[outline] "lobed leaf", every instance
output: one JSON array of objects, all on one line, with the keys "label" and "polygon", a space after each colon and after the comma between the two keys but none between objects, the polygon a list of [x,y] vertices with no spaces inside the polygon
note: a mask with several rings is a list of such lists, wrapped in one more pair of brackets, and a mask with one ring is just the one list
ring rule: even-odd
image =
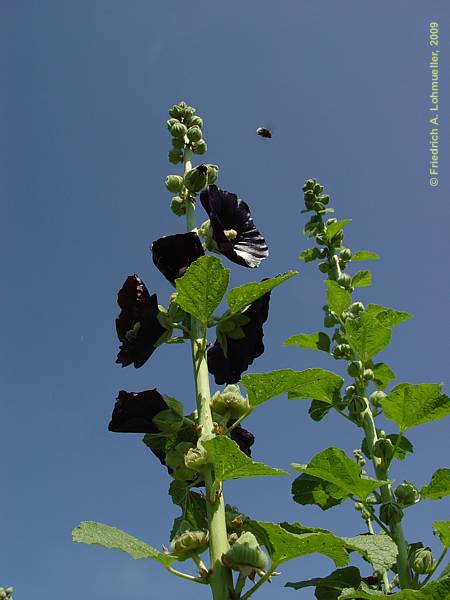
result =
[{"label": "lobed leaf", "polygon": [[309,410],[309,414],[312,420],[318,422],[322,420],[328,413],[332,408],[330,404],[319,400],[312,400]]},{"label": "lobed leaf", "polygon": [[395,387],[382,402],[382,406],[385,416],[396,423],[402,433],[416,426],[430,422],[439,420],[450,415],[450,398],[441,392],[441,386],[438,384],[416,384],[402,383]]},{"label": "lobed leaf", "polygon": [[343,502],[346,498],[341,498],[337,499],[339,487],[332,483],[305,473],[303,473],[293,481],[291,489],[294,501],[301,505],[316,505],[325,511]]},{"label": "lobed leaf", "polygon": [[398,551],[397,545],[387,534],[376,534],[374,535],[366,534],[352,537],[343,537],[347,544],[347,548],[358,552],[373,566],[375,571],[389,570],[396,562]]},{"label": "lobed leaf", "polygon": [[366,311],[369,315],[374,316],[378,319],[380,323],[386,327],[392,327],[396,326],[412,317],[409,313],[400,311],[393,309],[387,308],[381,305],[375,304],[368,304]]},{"label": "lobed leaf", "polygon": [[372,282],[372,277],[370,271],[364,270],[360,270],[362,271],[359,271],[353,276],[351,285],[354,287],[363,287],[370,286]]},{"label": "lobed leaf", "polygon": [[240,450],[236,442],[224,436],[216,436],[215,438],[202,442],[208,453],[208,457],[213,465],[216,478],[221,481],[240,478],[264,476],[272,476],[289,475],[286,471],[268,466],[262,463],[254,461]]},{"label": "lobed leaf", "polygon": [[179,480],[175,480],[170,483],[169,493],[174,504],[179,506],[182,510],[182,515],[180,519],[188,522],[193,530],[204,530],[208,528],[207,521],[207,514],[206,501],[204,496],[196,492],[190,490],[189,483]]},{"label": "lobed leaf", "polygon": [[243,285],[230,291],[227,296],[227,302],[230,308],[230,313],[234,314],[239,312],[274,288],[298,274],[296,271],[290,271],[260,282],[250,282]]},{"label": "lobed leaf", "polygon": [[[357,588],[361,581],[360,571],[357,567],[351,566],[336,570],[326,577],[322,578],[314,578],[297,582],[288,582],[284,587],[289,587],[297,590],[302,588],[315,586],[316,588],[320,588],[321,593],[320,598],[326,600],[336,600],[343,589],[350,587]],[[319,598],[318,593],[319,589],[316,589],[316,598]]]},{"label": "lobed leaf", "polygon": [[391,331],[383,325],[374,317],[363,311],[358,318],[352,319],[348,319],[345,324],[346,339],[360,360],[364,362],[369,360],[389,345],[391,338]]},{"label": "lobed leaf", "polygon": [[116,528],[101,523],[90,521],[86,521],[79,524],[72,532],[72,537],[73,541],[79,543],[100,545],[107,548],[120,550],[126,553],[135,559],[148,558],[157,561],[167,567],[177,559],[175,557],[162,553],[153,548],[144,542]]},{"label": "lobed leaf", "polygon": [[384,391],[389,383],[396,378],[395,374],[386,363],[375,363],[372,367],[374,374],[374,378],[373,382],[377,388]]},{"label": "lobed leaf", "polygon": [[350,261],[355,262],[366,260],[375,260],[380,258],[380,257],[377,253],[365,250],[361,251],[357,251],[352,257]]},{"label": "lobed leaf", "polygon": [[193,262],[182,277],[176,280],[177,295],[176,301],[182,309],[192,315],[203,323],[205,323],[219,305],[228,286],[229,274],[229,269],[225,269],[218,258],[210,256],[202,256]]},{"label": "lobed leaf", "polygon": [[284,343],[283,341],[283,346],[297,346],[301,348],[313,349],[317,350],[321,350],[328,353],[330,350],[330,339],[328,335],[322,332],[311,333],[311,334],[302,333],[289,337]]},{"label": "lobed leaf", "polygon": [[347,310],[352,303],[352,299],[350,293],[339,285],[338,283],[332,280],[327,280],[324,282],[328,289],[326,294],[327,304],[330,310],[334,312],[338,317],[343,312]]},{"label": "lobed leaf", "polygon": [[420,491],[422,499],[437,500],[450,495],[450,469],[446,468],[440,468],[433,473],[430,483],[427,485],[422,487]]}]

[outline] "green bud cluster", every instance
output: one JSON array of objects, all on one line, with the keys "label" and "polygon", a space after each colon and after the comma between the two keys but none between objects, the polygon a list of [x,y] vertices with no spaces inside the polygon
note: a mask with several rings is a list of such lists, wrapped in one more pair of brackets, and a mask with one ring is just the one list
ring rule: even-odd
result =
[{"label": "green bud cluster", "polygon": [[425,547],[414,548],[415,543],[410,550],[409,555],[409,563],[411,567],[417,575],[424,574],[428,574],[432,572],[436,563],[433,559],[431,548]]},{"label": "green bud cluster", "polygon": [[420,498],[420,493],[415,485],[408,481],[404,481],[403,483],[398,486],[394,491],[395,496],[398,503],[401,507],[407,507],[419,502]]},{"label": "green bud cluster", "polygon": [[240,572],[243,576],[253,578],[255,573],[264,574],[263,570],[266,566],[267,562],[267,557],[265,553],[261,548],[255,536],[250,532],[245,532],[236,540],[228,551],[222,555],[222,562],[227,567]]},{"label": "green bud cluster", "polygon": [[188,105],[182,101],[170,108],[169,113],[170,117],[167,122],[167,126],[172,138],[172,149],[169,154],[169,161],[175,164],[183,161],[183,151],[185,147],[189,148],[196,154],[203,154],[207,151],[207,146],[202,133],[203,122],[202,118],[195,114],[196,109]]},{"label": "green bud cluster", "polygon": [[307,210],[314,211],[320,214],[320,213],[325,214],[326,207],[330,200],[330,196],[322,193],[325,188],[314,179],[308,179],[305,183],[302,189],[304,193],[305,206]]},{"label": "green bud cluster", "polygon": [[0,599],[5,600],[12,600],[13,588],[14,587],[10,587],[6,588],[0,587]]}]

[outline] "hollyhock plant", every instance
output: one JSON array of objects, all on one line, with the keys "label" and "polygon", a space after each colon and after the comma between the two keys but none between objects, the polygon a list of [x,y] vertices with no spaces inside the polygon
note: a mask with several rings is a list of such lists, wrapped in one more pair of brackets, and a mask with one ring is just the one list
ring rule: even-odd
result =
[{"label": "hollyhock plant", "polygon": [[[374,358],[390,344],[392,329],[410,317],[405,312],[353,299],[354,290],[371,284],[371,272],[362,269],[352,276],[345,272],[352,262],[378,258],[370,251],[353,252],[343,245],[344,229],[350,220],[337,221],[329,204],[330,198],[316,180],[308,180],[303,187],[306,213],[313,213],[303,231],[315,244],[300,254],[305,263],[320,260],[319,271],[327,276],[324,327],[334,331],[293,334],[283,345],[320,351],[334,360],[346,361],[346,377],[318,368],[277,370],[266,373],[244,373],[264,351],[263,326],[268,320],[271,291],[297,274],[292,271],[229,289],[229,273],[216,254],[221,254],[240,266],[255,268],[269,255],[266,242],[254,225],[248,205],[236,195],[213,185],[220,172],[217,165],[192,165],[192,159],[208,150],[202,133],[203,121],[192,107],[181,101],[170,109],[167,124],[172,140],[169,162],[183,165],[183,174],[170,174],[165,178],[167,191],[177,194],[169,204],[174,215],[186,218],[186,232],[157,239],[152,246],[153,264],[176,287],[165,309],[136,274],[128,277],[117,297],[121,312],[115,324],[121,345],[117,363],[142,367],[159,344],[190,344],[185,356],[193,363],[194,385],[183,386],[183,390],[195,389],[195,396],[176,399],[153,389],[140,392],[119,391],[109,427],[110,432],[144,434],[143,442],[167,468],[170,479],[169,496],[180,512],[174,521],[165,547],[161,551],[118,529],[91,521],[81,523],[73,532],[74,541],[119,549],[134,558],[146,558],[160,564],[172,575],[189,582],[209,587],[213,600],[247,600],[276,575],[284,562],[318,552],[333,561],[336,568],[331,574],[285,584],[296,591],[313,585],[316,597],[331,600],[450,599],[450,575],[448,567],[435,577],[450,545],[450,521],[435,521],[432,528],[444,547],[435,561],[430,544],[407,541],[406,516],[419,502],[450,496],[450,468],[439,468],[422,488],[409,480],[394,486],[391,466],[415,451],[405,433],[418,426],[450,415],[450,401],[439,385],[402,383],[388,389],[396,376],[388,365]],[[254,435],[240,425],[262,404],[281,395],[311,401],[309,416],[318,423],[333,411],[359,430],[353,457],[332,445],[305,462],[303,448],[298,448],[302,461],[291,465],[297,475],[292,484],[292,498],[298,505],[314,505],[321,510],[333,510],[346,500],[354,504],[360,529],[343,538],[325,529],[285,521],[276,514],[276,522],[258,521],[225,502],[227,480],[247,477],[286,476],[287,471],[255,461]],[[210,219],[198,229],[196,219],[197,194]],[[372,567],[362,575],[358,567],[350,564],[356,554]],[[228,306],[222,315],[215,314],[223,300]],[[219,387],[211,394],[210,373]],[[177,365],[170,365],[177,378]],[[183,570],[172,566],[181,561]]]}]

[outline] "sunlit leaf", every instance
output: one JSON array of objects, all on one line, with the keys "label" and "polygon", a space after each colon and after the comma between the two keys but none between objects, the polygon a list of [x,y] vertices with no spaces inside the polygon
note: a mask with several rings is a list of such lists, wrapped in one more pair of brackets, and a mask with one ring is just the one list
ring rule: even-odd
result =
[{"label": "sunlit leaf", "polygon": [[231,314],[237,313],[274,288],[298,274],[296,271],[290,271],[272,278],[259,282],[250,282],[243,285],[230,291],[227,296],[227,302],[229,306]]}]

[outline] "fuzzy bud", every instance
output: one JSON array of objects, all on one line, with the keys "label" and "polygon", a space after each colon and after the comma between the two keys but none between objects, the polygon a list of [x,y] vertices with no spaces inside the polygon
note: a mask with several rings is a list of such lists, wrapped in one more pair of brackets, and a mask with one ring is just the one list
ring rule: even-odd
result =
[{"label": "fuzzy bud", "polygon": [[337,359],[341,358],[348,359],[352,356],[352,351],[351,347],[347,344],[342,343],[344,344],[339,344],[334,348],[332,352],[333,356]]},{"label": "fuzzy bud", "polygon": [[352,257],[352,253],[350,249],[348,248],[342,248],[340,252],[339,257],[344,261],[348,262]]},{"label": "fuzzy bud", "polygon": [[348,364],[347,371],[348,375],[355,378],[360,376],[363,370],[363,366],[361,361],[353,361]]},{"label": "fuzzy bud", "polygon": [[255,536],[250,532],[245,532],[240,536],[226,553],[222,554],[222,561],[225,566],[241,573],[245,576],[252,576],[255,572],[259,572],[263,570],[267,563],[267,556],[259,545]]},{"label": "fuzzy bud", "polygon": [[173,137],[179,139],[183,139],[187,132],[187,127],[183,124],[179,122],[175,122],[171,127],[170,132]]},{"label": "fuzzy bud", "polygon": [[329,263],[327,262],[321,262],[323,263],[319,263],[318,267],[319,269],[322,273],[326,273],[329,271],[330,267]]},{"label": "fuzzy bud", "polygon": [[202,139],[197,142],[193,142],[192,145],[192,152],[198,155],[202,155],[206,153],[207,149],[207,143]]},{"label": "fuzzy bud", "polygon": [[415,550],[411,553],[409,561],[412,568],[417,574],[427,574],[432,572],[434,566],[434,562],[431,549],[432,548],[426,547],[424,548],[419,548]]},{"label": "fuzzy bud", "polygon": [[390,501],[390,502],[383,503],[380,507],[380,520],[386,524],[391,526],[401,521],[403,517],[403,512],[400,506],[395,502]]},{"label": "fuzzy bud", "polygon": [[174,193],[180,193],[183,185],[183,177],[178,175],[169,175],[166,177],[165,184],[168,191]]},{"label": "fuzzy bud", "polygon": [[207,173],[208,171],[205,165],[202,164],[187,172],[184,177],[184,184],[189,191],[195,193],[200,191],[206,186],[207,182]]},{"label": "fuzzy bud", "polygon": [[365,381],[369,381],[374,379],[374,373],[372,369],[364,369],[363,374],[364,379]]},{"label": "fuzzy bud", "polygon": [[218,165],[212,164],[206,164],[207,170],[207,184],[209,185],[214,184],[217,179],[219,171],[219,169]]},{"label": "fuzzy bud", "polygon": [[199,142],[202,138],[202,132],[200,128],[196,126],[192,126],[187,130],[186,134],[190,142]]},{"label": "fuzzy bud", "polygon": [[166,454],[165,461],[168,467],[175,469],[186,466],[184,459],[187,452],[191,449],[192,445],[190,442],[182,442],[178,444],[173,449],[169,450]]},{"label": "fuzzy bud", "polygon": [[172,540],[170,547],[171,553],[177,556],[179,560],[184,560],[191,557],[191,556],[200,554],[208,548],[209,542],[209,535],[207,531],[194,531],[186,530]]},{"label": "fuzzy bud", "polygon": [[192,121],[194,117],[196,110],[194,107],[190,106],[186,106],[184,109],[184,115],[183,113],[184,122],[189,125],[192,125]]},{"label": "fuzzy bud", "polygon": [[369,400],[372,405],[376,408],[380,408],[382,405],[382,401],[387,397],[385,393],[381,390],[376,390],[370,395]]},{"label": "fuzzy bud", "polygon": [[350,399],[348,403],[348,407],[349,411],[352,415],[357,415],[363,412],[367,407],[367,401],[365,397],[354,394]]},{"label": "fuzzy bud", "polygon": [[408,481],[404,481],[403,483],[398,486],[394,491],[397,501],[401,507],[405,507],[410,506],[416,503],[420,500],[420,495],[419,491],[414,484]]},{"label": "fuzzy bud", "polygon": [[352,397],[356,392],[356,386],[352,385],[350,385],[345,388],[345,397],[348,398]]},{"label": "fuzzy bud", "polygon": [[338,278],[337,283],[342,287],[348,290],[351,286],[351,282],[352,280],[351,276],[345,273],[341,273],[341,274]]},{"label": "fuzzy bud", "polygon": [[373,448],[373,455],[376,457],[381,459],[385,461],[389,461],[392,457],[394,453],[394,446],[389,438],[380,438],[374,443]]},{"label": "fuzzy bud", "polygon": [[201,129],[203,126],[203,119],[197,115],[195,115],[191,118],[189,123],[191,127],[195,126]]},{"label": "fuzzy bud", "polygon": [[178,216],[182,216],[186,214],[186,208],[185,201],[179,196],[175,196],[172,198],[171,205],[171,209],[174,214]]},{"label": "fuzzy bud", "polygon": [[177,164],[183,161],[183,153],[178,149],[173,148],[169,153],[168,156],[169,161],[173,164]]},{"label": "fuzzy bud", "polygon": [[239,386],[234,384],[231,384],[226,386],[222,392],[216,392],[211,399],[211,410],[221,415],[226,415],[230,418],[236,419],[240,417],[249,410],[249,402],[247,397],[242,396]]},{"label": "fuzzy bud", "polygon": [[182,119],[184,116],[184,110],[186,106],[186,104],[187,103],[181,102],[180,103],[171,107],[168,112],[169,112],[170,117],[177,119]]},{"label": "fuzzy bud", "polygon": [[192,470],[197,471],[201,471],[208,463],[208,455],[205,449],[197,447],[195,448],[190,448],[186,454],[184,458],[184,462],[186,467]]},{"label": "fuzzy bud", "polygon": [[167,127],[169,131],[170,132],[173,125],[174,125],[177,123],[179,123],[179,120],[175,118],[171,118],[169,119],[168,119],[166,123],[167,123]]},{"label": "fuzzy bud", "polygon": [[365,310],[364,304],[361,302],[358,301],[353,303],[350,305],[349,310],[353,315],[357,316]]}]

